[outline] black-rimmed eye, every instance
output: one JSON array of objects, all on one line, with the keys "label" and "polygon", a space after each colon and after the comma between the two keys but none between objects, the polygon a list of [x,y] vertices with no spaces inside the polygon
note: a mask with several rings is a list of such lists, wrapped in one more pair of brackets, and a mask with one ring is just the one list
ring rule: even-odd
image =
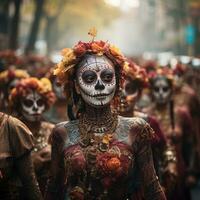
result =
[{"label": "black-rimmed eye", "polygon": [[88,70],[84,72],[83,71],[82,78],[85,83],[90,83],[94,82],[97,78],[97,76],[95,72],[93,71]]},{"label": "black-rimmed eye", "polygon": [[44,104],[44,100],[42,99],[38,99],[36,103],[37,103],[38,106],[43,106]]},{"label": "black-rimmed eye", "polygon": [[170,87],[166,86],[164,88],[163,86],[163,91],[166,92],[170,89],[168,88]]},{"label": "black-rimmed eye", "polygon": [[32,101],[34,100],[26,99],[24,100],[23,101],[24,105],[28,107],[29,107],[33,106],[34,102]]},{"label": "black-rimmed eye", "polygon": [[159,92],[159,87],[154,87],[154,91],[156,92]]},{"label": "black-rimmed eye", "polygon": [[106,69],[102,71],[101,75],[100,75],[103,82],[108,83],[112,82],[114,76],[114,72],[113,71],[109,69]]}]

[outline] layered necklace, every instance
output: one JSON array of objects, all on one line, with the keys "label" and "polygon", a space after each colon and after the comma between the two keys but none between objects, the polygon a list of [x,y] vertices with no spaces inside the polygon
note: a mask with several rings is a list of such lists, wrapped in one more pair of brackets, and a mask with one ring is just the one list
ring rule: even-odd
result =
[{"label": "layered necklace", "polygon": [[115,114],[110,111],[111,112],[107,112],[103,113],[99,119],[95,118],[93,118],[85,114],[82,114],[79,119],[79,123],[80,139],[79,143],[84,147],[87,147],[88,145],[99,144],[99,146],[100,150],[105,151],[109,148],[109,144],[112,138],[112,136],[116,129],[117,128],[118,120],[117,114]]}]

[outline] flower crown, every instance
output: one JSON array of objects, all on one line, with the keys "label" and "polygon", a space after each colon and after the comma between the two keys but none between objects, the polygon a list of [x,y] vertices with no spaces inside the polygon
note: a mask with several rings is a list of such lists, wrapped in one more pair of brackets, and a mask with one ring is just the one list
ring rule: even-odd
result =
[{"label": "flower crown", "polygon": [[96,30],[94,30],[87,33],[92,36],[93,36],[93,40],[89,42],[84,42],[80,41],[72,48],[67,48],[63,49],[61,53],[63,57],[62,61],[61,62],[57,64],[56,68],[54,70],[54,75],[56,75],[61,83],[67,85],[68,90],[66,90],[67,99],[68,97],[69,99],[71,95],[70,88],[72,88],[72,79],[76,65],[80,62],[84,55],[89,54],[95,54],[100,56],[103,55],[107,56],[110,60],[117,64],[118,64],[121,74],[123,71],[123,69],[126,63],[125,58],[118,48],[115,46],[103,41],[94,41],[94,37],[96,36]]},{"label": "flower crown", "polygon": [[148,85],[148,78],[145,68],[143,68],[137,65],[133,62],[130,59],[129,62],[125,65],[124,70],[125,75],[129,77],[133,80],[137,80],[142,83],[142,87],[147,87]]},{"label": "flower crown", "polygon": [[8,69],[10,70],[6,70],[0,73],[0,85],[3,86],[4,86],[10,83],[13,79],[17,78],[18,79],[28,78],[29,76],[29,75],[25,70],[17,69]]},{"label": "flower crown", "polygon": [[149,79],[153,79],[157,77],[158,76],[165,76],[165,77],[173,82],[174,78],[173,70],[171,68],[167,67],[158,67],[155,71],[151,71],[148,75]]},{"label": "flower crown", "polygon": [[53,91],[52,90],[52,86],[50,81],[46,78],[39,79],[32,77],[24,79],[23,79],[17,84],[15,88],[13,88],[9,97],[9,101],[11,106],[17,106],[19,101],[22,97],[26,97],[28,93],[32,90],[36,91],[44,98],[47,105],[49,108],[55,101],[55,95]]}]

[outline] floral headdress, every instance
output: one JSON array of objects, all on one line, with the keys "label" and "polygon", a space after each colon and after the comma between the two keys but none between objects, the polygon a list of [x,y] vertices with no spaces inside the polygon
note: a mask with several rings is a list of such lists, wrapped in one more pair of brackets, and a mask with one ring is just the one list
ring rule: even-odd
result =
[{"label": "floral headdress", "polygon": [[10,105],[13,106],[18,106],[18,103],[21,98],[27,96],[28,92],[29,94],[31,90],[35,90],[36,91],[44,98],[48,108],[49,107],[55,102],[55,95],[52,90],[52,86],[50,81],[46,78],[39,79],[31,77],[30,78],[22,79],[11,92],[9,99]]},{"label": "floral headdress", "polygon": [[172,69],[168,67],[156,67],[154,71],[150,71],[148,74],[149,79],[151,80],[159,76],[163,76],[167,78],[168,80],[172,81],[173,84],[174,78],[174,74]]},{"label": "floral headdress", "polygon": [[148,83],[148,78],[145,68],[143,68],[137,65],[133,62],[130,59],[129,62],[128,61],[124,68],[124,73],[125,75],[130,77],[133,80],[138,80],[142,85],[142,87],[147,87]]},{"label": "floral headdress", "polygon": [[178,62],[173,70],[173,74],[180,77],[184,75],[187,71],[188,70],[187,66],[182,64],[183,63]]},{"label": "floral headdress", "polygon": [[94,37],[95,37],[97,32],[94,28],[90,30],[88,34],[92,36],[93,37],[92,41],[88,42],[84,42],[80,41],[72,48],[66,48],[61,51],[63,58],[61,62],[57,64],[57,65],[54,71],[54,75],[56,75],[61,83],[66,85],[67,86],[66,91],[67,99],[70,100],[73,86],[73,76],[75,69],[75,68],[79,62],[80,62],[84,55],[89,54],[104,55],[106,56],[112,61],[119,66],[120,74],[121,72],[122,74],[125,63],[125,58],[118,48],[115,46],[103,41],[94,41]]},{"label": "floral headdress", "polygon": [[5,88],[6,86],[7,85],[12,81],[15,79],[19,79],[28,78],[29,76],[29,75],[25,70],[17,69],[8,69],[10,70],[6,70],[0,73],[0,85]]}]

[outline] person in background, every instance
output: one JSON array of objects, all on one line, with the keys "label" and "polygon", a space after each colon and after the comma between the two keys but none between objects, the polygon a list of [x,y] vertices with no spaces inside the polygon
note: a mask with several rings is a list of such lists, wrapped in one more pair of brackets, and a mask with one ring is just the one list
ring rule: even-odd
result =
[{"label": "person in background", "polygon": [[34,146],[32,154],[32,157],[37,178],[40,188],[41,192],[44,194],[45,189],[49,171],[50,158],[51,154],[51,148],[49,143],[48,145],[48,139],[51,132],[54,126],[54,125],[50,123],[43,120],[43,113],[51,107],[55,101],[55,96],[52,90],[51,82],[46,78],[39,79],[31,77],[26,79],[21,80],[12,90],[9,98],[9,102],[12,112],[24,122],[31,131],[33,135]]},{"label": "person in background", "polygon": [[31,152],[34,146],[32,134],[28,128],[22,122],[15,118],[6,114],[0,112],[0,200],[41,200],[42,196],[38,186],[31,158]]}]

